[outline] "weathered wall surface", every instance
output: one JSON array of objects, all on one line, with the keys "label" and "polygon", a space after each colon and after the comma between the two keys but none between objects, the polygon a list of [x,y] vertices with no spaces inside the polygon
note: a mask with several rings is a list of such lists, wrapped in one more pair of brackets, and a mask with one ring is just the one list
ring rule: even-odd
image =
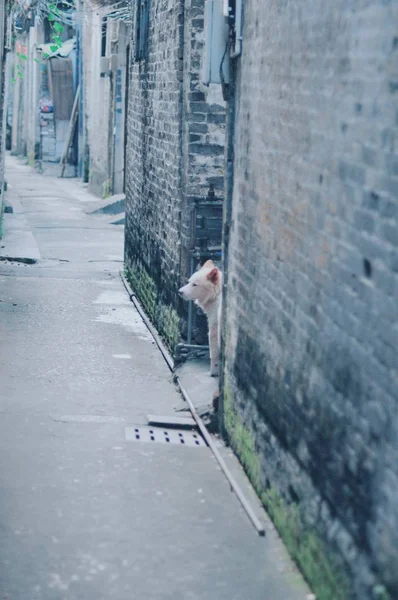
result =
[{"label": "weathered wall surface", "polygon": [[83,54],[83,98],[85,118],[85,137],[90,152],[86,152],[85,161],[89,162],[88,170],[89,188],[91,192],[103,197],[123,192],[124,180],[124,157],[125,143],[124,134],[126,79],[126,50],[131,34],[128,26],[114,18],[108,17],[112,5],[100,7],[94,3],[89,3],[86,7],[84,20],[82,24]]},{"label": "weathered wall surface", "polygon": [[114,118],[115,144],[113,162],[114,179],[113,182],[113,193],[118,194],[124,192],[125,172],[125,152],[126,138],[125,140],[126,129],[125,125],[127,117],[126,105],[127,79],[129,45],[131,38],[131,32],[128,26],[122,22],[117,22],[117,32],[118,38],[116,51],[118,55],[118,66],[114,73],[115,98],[114,99]]},{"label": "weathered wall surface", "polygon": [[184,192],[188,201],[200,197],[206,197],[211,184],[214,188],[216,197],[223,198],[224,174],[225,116],[225,103],[222,98],[221,86],[217,85],[204,86],[201,82],[201,70],[204,51],[204,2],[199,0],[187,0],[184,4],[184,63],[183,96],[184,109],[183,116],[183,135],[184,161],[183,178]]},{"label": "weathered wall surface", "polygon": [[[183,33],[183,22],[180,2],[173,2],[170,8],[168,0],[154,0],[150,5],[147,59],[134,61],[135,50],[133,41],[129,90],[126,208],[126,263],[136,277],[149,278],[151,285],[147,286],[147,293],[151,292],[151,299],[139,289],[140,295],[152,317],[156,319],[156,312],[160,306],[171,306],[175,301],[179,277],[181,199],[182,194],[180,178],[181,160],[181,84],[183,75],[181,47],[181,40]],[[177,336],[178,328],[174,333],[170,332],[172,338]]]},{"label": "weathered wall surface", "polygon": [[41,23],[36,23],[36,25],[30,28],[27,37],[27,61],[24,70],[24,76],[26,79],[26,92],[25,99],[26,99],[24,116],[25,126],[25,133],[26,153],[29,164],[33,166],[35,163],[35,159],[39,158],[40,135],[39,116],[40,80],[40,70],[41,66],[37,62],[37,47],[44,42],[44,35],[43,28]]},{"label": "weathered wall surface", "polygon": [[397,374],[398,214],[397,100],[398,74],[397,2],[338,0],[333,3],[253,0],[245,4],[243,54],[238,66],[233,207],[228,286],[224,404],[226,430],[293,554],[312,583],[319,600],[386,598],[398,597],[398,378]]},{"label": "weathered wall surface", "polygon": [[[26,136],[25,138],[26,129],[25,108],[26,104],[28,78],[16,76],[12,89],[13,97],[12,143],[11,151],[14,155],[26,155]],[[14,73],[21,62],[17,57],[17,53],[27,56],[28,50],[28,37],[25,32],[22,36],[20,34],[15,42],[14,63]],[[23,68],[23,74],[27,70]]]},{"label": "weathered wall surface", "polygon": [[6,19],[4,2],[0,2],[0,238],[2,234],[2,222],[3,200],[4,167],[5,147],[5,119],[4,115],[5,111],[5,99],[4,95],[5,73],[5,45],[6,23]]},{"label": "weathered wall surface", "polygon": [[5,174],[4,170],[5,164],[6,140],[6,119],[9,91],[9,80],[10,62],[8,53],[11,41],[10,36],[10,5],[0,1],[0,238],[2,237],[3,231],[2,222],[4,203]]},{"label": "weathered wall surface", "polygon": [[[12,97],[12,129],[11,150],[13,154],[23,155],[27,157],[29,164],[33,165],[39,153],[40,132],[39,125],[39,114],[40,66],[37,62],[37,47],[44,41],[42,25],[39,21],[34,25],[16,33],[16,37],[13,43],[13,56],[9,63],[6,83],[10,88],[9,92]],[[11,39],[11,18],[10,14],[9,19],[9,34]]]},{"label": "weathered wall surface", "polygon": [[[203,201],[208,195],[210,188],[214,191],[214,199],[223,200],[224,184],[225,108],[225,103],[222,97],[221,86],[213,84],[206,88],[201,82],[201,74],[204,51],[204,2],[200,0],[185,0],[184,5],[184,60],[182,134],[183,145],[182,168],[183,210],[181,225],[181,244],[182,248],[180,270],[183,279],[191,274],[193,265],[189,265],[190,229],[191,209],[196,200]],[[197,343],[207,344],[206,323],[199,310],[197,312],[194,334]]]},{"label": "weathered wall surface", "polygon": [[83,23],[83,43],[85,111],[87,122],[88,142],[90,149],[89,184],[89,190],[100,196],[109,195],[111,174],[110,169],[110,146],[111,142],[110,121],[110,90],[111,84],[109,73],[101,77],[101,39],[103,19],[107,12],[107,8],[99,8],[93,5],[89,4],[85,14],[85,19]]},{"label": "weathered wall surface", "polygon": [[[82,148],[83,156],[83,181],[90,182],[90,152],[93,141],[93,129],[91,126],[93,96],[94,90],[92,86],[94,79],[93,71],[95,71],[98,79],[100,75],[99,72],[98,59],[93,57],[98,57],[100,53],[99,41],[97,32],[97,42],[94,46],[93,36],[95,31],[93,25],[93,19],[94,13],[91,3],[86,5],[88,9],[82,22],[81,27],[82,61],[82,90],[83,130],[83,140],[84,148]],[[96,24],[97,28],[101,25],[97,19]]]},{"label": "weathered wall surface", "polygon": [[[134,33],[129,88],[126,212],[126,264],[130,271],[137,274],[134,283],[139,294],[142,287],[136,278],[152,282],[140,296],[172,348],[180,337],[177,310],[182,315],[187,308],[177,296],[181,281],[188,275],[188,235],[191,204],[195,197],[205,197],[212,183],[218,195],[222,193],[223,147],[223,133],[224,109],[218,96],[214,101],[199,84],[200,58],[203,41],[203,0],[154,0],[150,3],[147,57],[139,61],[134,60]],[[151,300],[145,297],[150,292]]]}]

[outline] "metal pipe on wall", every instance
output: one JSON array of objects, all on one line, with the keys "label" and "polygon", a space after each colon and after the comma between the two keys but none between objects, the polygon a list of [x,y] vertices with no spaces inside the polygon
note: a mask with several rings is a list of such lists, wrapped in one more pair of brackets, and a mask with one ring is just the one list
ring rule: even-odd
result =
[{"label": "metal pipe on wall", "polygon": [[226,439],[227,435],[224,424],[224,400],[223,396],[225,359],[226,318],[228,306],[229,250],[230,230],[232,219],[233,182],[234,174],[234,145],[235,123],[236,90],[237,72],[238,66],[236,60],[231,60],[230,67],[230,72],[229,91],[227,103],[226,138],[226,163],[224,189],[223,234],[222,245],[222,258],[223,278],[222,301],[221,330],[220,362],[221,366],[220,371],[220,394],[218,408],[218,414],[219,430],[222,437]]}]

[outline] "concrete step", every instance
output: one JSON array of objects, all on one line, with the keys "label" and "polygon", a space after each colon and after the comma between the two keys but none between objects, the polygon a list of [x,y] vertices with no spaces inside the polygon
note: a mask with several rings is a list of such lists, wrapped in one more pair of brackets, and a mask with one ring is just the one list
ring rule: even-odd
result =
[{"label": "concrete step", "polygon": [[113,215],[108,218],[107,221],[109,224],[118,225],[124,225],[125,223],[125,213],[123,212],[118,213],[120,214]]},{"label": "concrete step", "polygon": [[106,199],[102,199],[92,205],[88,214],[97,214],[114,215],[118,215],[125,210],[125,194],[117,194],[112,196],[111,196]]},{"label": "concrete step", "polygon": [[3,237],[0,241],[0,261],[19,262],[30,264],[34,263],[41,258],[40,252],[30,226],[25,216],[25,212],[18,195],[11,189],[7,194],[6,210],[3,219]]}]

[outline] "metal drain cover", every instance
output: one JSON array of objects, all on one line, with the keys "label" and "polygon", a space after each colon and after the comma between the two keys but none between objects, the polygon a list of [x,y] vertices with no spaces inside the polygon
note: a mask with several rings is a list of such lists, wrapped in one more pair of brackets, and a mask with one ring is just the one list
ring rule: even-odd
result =
[{"label": "metal drain cover", "polygon": [[199,447],[206,447],[206,444],[203,438],[197,433],[193,431],[150,427],[144,426],[139,426],[135,427],[125,427],[125,437],[126,441],[139,442],[152,442],[166,444],[170,444],[182,446]]}]

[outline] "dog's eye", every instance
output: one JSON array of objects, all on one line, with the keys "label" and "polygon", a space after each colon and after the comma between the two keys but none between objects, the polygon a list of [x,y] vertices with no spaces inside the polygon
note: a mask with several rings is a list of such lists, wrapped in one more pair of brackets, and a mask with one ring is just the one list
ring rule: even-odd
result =
[{"label": "dog's eye", "polygon": [[195,287],[198,285],[195,283],[193,283],[192,286]]}]

